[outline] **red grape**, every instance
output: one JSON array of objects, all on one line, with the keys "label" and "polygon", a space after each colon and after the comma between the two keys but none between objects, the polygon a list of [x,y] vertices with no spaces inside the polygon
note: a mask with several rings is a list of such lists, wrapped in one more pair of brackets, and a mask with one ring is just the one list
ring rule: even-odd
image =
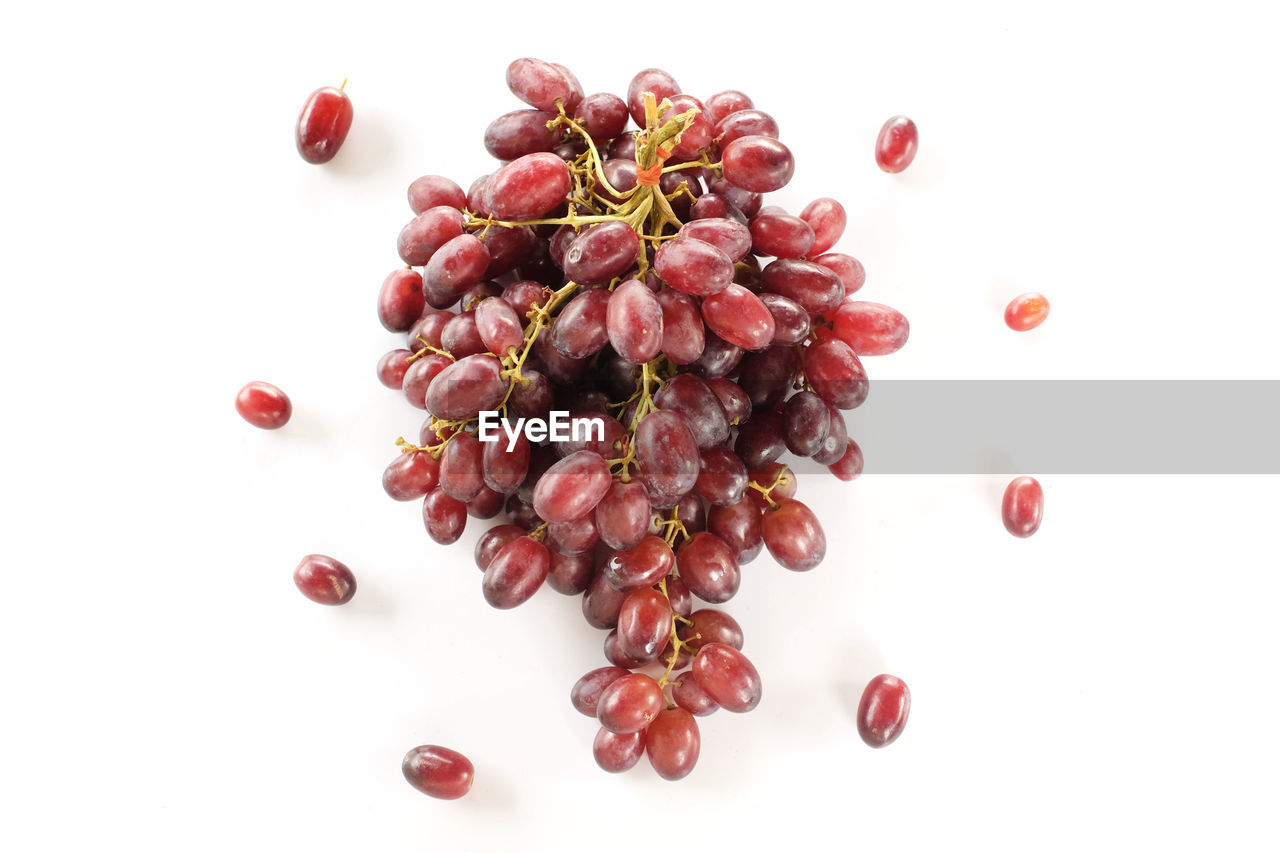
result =
[{"label": "red grape", "polygon": [[[640,281],[630,280],[619,285],[608,300],[606,319],[608,338],[614,349],[623,358],[636,363],[646,362],[658,355],[663,342],[663,309],[653,293]],[[575,250],[582,241],[574,245]]]},{"label": "red grape", "polygon": [[662,690],[653,678],[643,673],[630,673],[613,682],[601,693],[597,705],[597,717],[605,728],[617,734],[625,734],[642,730],[654,720],[666,704]]},{"label": "red grape", "polygon": [[876,141],[875,152],[876,162],[884,172],[897,173],[908,167],[914,158],[918,144],[918,130],[913,121],[907,117],[899,115],[887,120],[883,126]]},{"label": "red grape", "polygon": [[547,548],[543,543],[526,536],[512,540],[497,553],[484,570],[483,591],[486,601],[495,608],[509,609],[525,602],[541,587],[550,570],[550,556]]},{"label": "red grape", "polygon": [[1047,318],[1049,311],[1049,304],[1047,299],[1039,293],[1025,293],[1013,299],[1005,309],[1005,322],[1008,327],[1016,331],[1027,331],[1040,325]]},{"label": "red grape", "polygon": [[708,327],[726,341],[747,350],[763,349],[773,341],[775,333],[775,321],[767,306],[752,292],[737,284],[731,284],[723,290],[705,297],[702,304],[702,315]]},{"label": "red grape", "polygon": [[696,720],[690,712],[682,708],[661,711],[645,731],[645,750],[655,771],[664,779],[673,781],[684,778],[693,770],[700,752],[700,735]]},{"label": "red grape", "polygon": [[522,58],[514,61],[507,68],[506,81],[509,88],[519,99],[541,110],[556,112],[558,102],[571,113],[581,99],[581,94],[574,98],[577,80],[561,66],[534,58]]},{"label": "red grape", "polygon": [[593,743],[593,755],[599,767],[610,773],[624,772],[634,766],[645,752],[645,731],[636,731],[625,734],[617,734],[602,727],[598,731]]},{"label": "red grape", "polygon": [[401,453],[384,470],[382,481],[385,492],[395,500],[406,501],[422,498],[439,484],[440,461],[427,452],[414,451],[409,453]]},{"label": "red grape", "polygon": [[775,213],[767,214],[763,213],[751,221],[750,230],[755,253],[761,255],[769,255],[781,258],[799,259],[810,253],[814,246],[815,234],[809,223],[799,217]]},{"label": "red grape", "polygon": [[470,760],[454,750],[434,745],[423,745],[410,750],[403,759],[402,770],[407,781],[415,788],[432,797],[449,800],[460,798],[470,791],[474,780],[474,768]]},{"label": "red grape", "polygon": [[351,600],[356,591],[356,580],[350,569],[342,563],[326,555],[312,554],[303,558],[295,569],[293,576],[295,585],[307,598],[318,603],[328,605],[341,605]]},{"label": "red grape", "polygon": [[[397,240],[397,250],[402,260],[413,267],[427,264],[436,251],[447,243],[463,234],[464,215],[458,209],[447,206],[437,206],[420,213],[402,228]],[[488,263],[487,255],[484,264]]]},{"label": "red grape", "polygon": [[461,210],[467,206],[467,196],[456,183],[445,177],[433,175],[425,175],[413,181],[408,188],[407,194],[411,210],[416,214],[437,206],[449,206]]},{"label": "red grape", "polygon": [[890,744],[900,736],[909,716],[910,708],[910,692],[906,684],[895,676],[882,674],[872,679],[864,690],[858,707],[857,726],[859,734],[865,743],[874,748],[879,748]]},{"label": "red grape", "polygon": [[628,592],[652,586],[668,575],[675,564],[675,557],[670,547],[663,539],[653,535],[647,535],[631,548],[618,551],[611,556],[602,569],[603,578],[618,591]]},{"label": "red grape", "polygon": [[490,178],[487,188],[488,206],[494,215],[506,220],[522,220],[533,219],[557,207],[571,188],[570,173],[565,162],[555,154],[545,152],[525,155],[505,165]]},{"label": "red grape", "polygon": [[672,287],[685,293],[697,296],[703,296],[718,292],[729,286],[733,280],[733,263],[725,253],[709,243],[687,237],[677,237],[663,243],[655,254],[654,268],[658,275]]},{"label": "red grape", "polygon": [[783,498],[777,505],[766,510],[761,521],[763,540],[771,555],[782,566],[793,571],[807,571],[818,565],[826,554],[826,536],[816,517],[808,507],[794,498]]},{"label": "red grape", "polygon": [[308,163],[321,164],[331,161],[345,140],[352,124],[353,110],[350,99],[342,88],[324,87],[313,92],[307,99],[298,118],[296,129],[296,145],[299,153]]},{"label": "red grape", "polygon": [[496,118],[484,132],[484,144],[487,151],[497,159],[505,161],[514,160],[527,154],[549,151],[560,143],[559,132],[547,129],[547,123],[556,117],[556,113],[537,110],[517,110]]},{"label": "red grape", "polygon": [[260,381],[254,381],[243,386],[237,395],[235,403],[238,413],[250,424],[261,429],[272,430],[281,428],[289,422],[292,412],[292,403],[283,391],[274,385]]},{"label": "red grape", "polygon": [[762,696],[762,684],[758,672],[744,654],[728,645],[713,642],[702,646],[693,660],[692,675],[704,692],[721,707],[728,711],[738,713],[750,711],[757,706]]},{"label": "red grape", "polygon": [[748,135],[735,139],[723,149],[722,158],[724,179],[735,187],[752,192],[770,192],[780,189],[789,182],[794,172],[794,159],[789,149],[776,139],[763,135]]},{"label": "red grape", "polygon": [[840,306],[833,319],[833,330],[835,335],[842,340],[859,356],[874,356],[891,354],[905,345],[909,335],[909,324],[905,316],[891,307],[872,302],[846,300]]},{"label": "red grape", "polygon": [[1004,493],[1002,504],[1002,517],[1006,530],[1015,537],[1026,538],[1034,534],[1039,528],[1043,517],[1044,495],[1042,487],[1035,478],[1024,476],[1015,479],[1008,484]]},{"label": "red grape", "polygon": [[611,477],[608,465],[600,455],[591,451],[584,450],[572,454],[557,462],[547,470],[534,488],[532,500],[535,509],[542,518],[548,521],[566,521],[581,518],[592,511],[610,488]]},{"label": "red grape", "polygon": [[802,211],[799,217],[810,225],[815,235],[815,240],[808,254],[812,256],[820,256],[834,246],[843,234],[847,221],[847,215],[843,206],[833,198],[819,198],[809,204]]},{"label": "red grape", "polygon": [[426,306],[422,288],[422,276],[412,269],[400,269],[392,272],[384,281],[379,293],[377,309],[380,322],[387,330],[395,332],[406,332],[417,322]]},{"label": "red grape", "polygon": [[665,98],[669,98],[679,93],[681,89],[673,77],[666,72],[655,68],[650,68],[637,73],[628,86],[627,95],[627,103],[631,116],[637,125],[644,129],[646,122],[643,97],[644,92],[652,93],[659,104]]}]

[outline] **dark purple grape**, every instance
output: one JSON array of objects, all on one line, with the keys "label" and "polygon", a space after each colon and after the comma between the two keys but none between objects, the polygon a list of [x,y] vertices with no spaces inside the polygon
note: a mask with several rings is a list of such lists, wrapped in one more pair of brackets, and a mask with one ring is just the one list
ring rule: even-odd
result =
[{"label": "dark purple grape", "polygon": [[690,374],[677,374],[668,381],[655,397],[655,404],[661,409],[676,412],[683,416],[684,423],[693,435],[698,448],[709,448],[724,444],[729,438],[729,427],[727,419],[717,397],[702,379]]},{"label": "dark purple grape", "polygon": [[[531,258],[540,247],[538,240],[530,228],[524,226],[508,227],[494,225],[480,232],[478,237],[490,254],[490,261],[484,275],[489,278],[496,278],[516,268]],[[466,298],[464,294],[464,308]]]},{"label": "dark purple grape", "polygon": [[779,458],[786,451],[785,434],[782,416],[774,411],[765,411],[754,414],[751,419],[741,426],[735,445],[735,451],[749,470],[759,468]]},{"label": "dark purple grape", "polygon": [[691,372],[707,380],[725,377],[730,374],[743,358],[744,350],[709,331],[705,336],[705,342],[702,354],[694,361],[689,364]]},{"label": "dark purple grape", "polygon": [[722,378],[707,379],[707,385],[716,395],[728,420],[730,426],[737,426],[746,422],[751,417],[752,407],[750,399],[740,386],[728,379]]},{"label": "dark purple grape", "polygon": [[578,595],[585,591],[595,571],[594,562],[590,554],[562,554],[554,550],[550,550],[551,566],[547,579],[547,584],[558,593],[565,595]]},{"label": "dark purple grape", "polygon": [[817,394],[809,391],[800,391],[788,399],[783,410],[784,435],[787,447],[793,453],[801,457],[811,456],[821,447],[830,430],[830,417],[827,405]]},{"label": "dark purple grape", "polygon": [[817,464],[828,465],[836,464],[846,452],[848,443],[847,428],[843,416],[840,411],[830,403],[826,403],[829,416],[829,431],[820,448],[813,453],[812,457]]},{"label": "dark purple grape", "polygon": [[[760,352],[750,354],[743,362],[739,375],[739,384],[748,395],[755,411],[774,408],[781,404],[791,390],[801,367],[800,358],[794,346],[773,346]],[[758,467],[751,465],[748,461],[748,467]]]}]

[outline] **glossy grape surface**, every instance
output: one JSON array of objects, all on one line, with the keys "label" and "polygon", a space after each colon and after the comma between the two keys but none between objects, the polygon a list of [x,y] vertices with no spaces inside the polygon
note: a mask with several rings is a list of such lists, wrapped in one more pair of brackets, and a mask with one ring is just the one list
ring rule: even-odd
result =
[{"label": "glossy grape surface", "polygon": [[895,173],[901,172],[909,166],[915,157],[918,146],[918,130],[914,122],[907,117],[899,115],[887,120],[883,126],[876,141],[875,154],[877,165],[886,172]]},{"label": "glossy grape surface", "polygon": [[295,137],[298,152],[308,163],[321,164],[331,161],[347,137],[353,118],[352,102],[342,89],[326,87],[315,91],[306,100],[297,121]]},{"label": "glossy grape surface", "polygon": [[862,740],[873,748],[883,747],[893,742],[900,736],[909,716],[911,702],[909,688],[900,678],[886,674],[881,674],[872,679],[865,688],[860,701],[857,714],[857,729]]},{"label": "glossy grape surface", "polygon": [[1012,535],[1019,538],[1028,538],[1039,529],[1042,521],[1044,508],[1044,494],[1042,486],[1035,478],[1024,476],[1015,479],[1009,483],[1005,490],[1002,502],[1002,517],[1006,530]]},{"label": "glossy grape surface", "polygon": [[474,767],[469,759],[454,750],[435,745],[423,745],[410,750],[403,759],[402,766],[403,775],[414,788],[434,798],[450,800],[459,798],[470,792],[474,779]]},{"label": "glossy grape surface", "polygon": [[289,422],[292,412],[292,405],[288,396],[276,386],[266,382],[254,381],[243,386],[237,395],[235,403],[238,413],[250,424],[261,429],[270,430],[279,429]]},{"label": "glossy grape surface", "polygon": [[356,593],[356,579],[350,569],[342,563],[326,555],[312,554],[303,558],[294,570],[293,577],[296,586],[307,598],[318,603],[328,605],[341,605],[351,600]]},{"label": "glossy grape surface", "polygon": [[1016,331],[1028,331],[1037,327],[1046,320],[1049,312],[1049,303],[1045,296],[1038,293],[1025,293],[1012,300],[1006,308],[1004,317],[1007,326]]}]

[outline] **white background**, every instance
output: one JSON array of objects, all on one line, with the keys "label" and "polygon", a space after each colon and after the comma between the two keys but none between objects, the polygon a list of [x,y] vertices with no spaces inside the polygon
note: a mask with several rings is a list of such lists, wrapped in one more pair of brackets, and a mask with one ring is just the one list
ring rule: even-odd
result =
[{"label": "white background", "polygon": [[[393,504],[379,486],[396,435],[417,433],[419,414],[374,380],[373,364],[397,339],[379,328],[372,306],[408,212],[403,189],[420,173],[446,173],[464,185],[493,166],[480,143],[487,122],[520,105],[503,86],[505,64],[526,54],[571,64],[589,91],[623,91],[634,71],[656,64],[698,96],[740,87],[777,118],[799,167],[778,201],[795,210],[821,194],[840,198],[851,214],[842,248],[867,265],[866,296],[907,312],[913,337],[901,354],[867,362],[874,380],[887,377],[1280,378],[1275,332],[1280,130],[1273,95],[1280,67],[1260,3],[1215,3],[1194,15],[1182,4],[882,3],[820,8],[815,4],[405,4],[399,8],[352,4],[33,4],[7,13],[0,45],[5,91],[2,150],[3,585],[0,589],[0,846],[10,850],[682,850],[729,842],[887,850],[1273,847],[1278,760],[1276,478],[1047,476],[1044,528],[1026,542],[1006,535],[997,516],[1004,477],[879,477],[846,484],[810,476],[800,488],[828,529],[830,555],[816,572],[795,576],[761,557],[731,604],[767,689],[757,712],[704,719],[700,765],[683,783],[663,783],[643,764],[622,777],[599,772],[589,753],[595,726],[568,705],[569,685],[604,659],[576,603],[546,590],[515,612],[485,606],[470,551],[481,523],[448,549],[427,540],[416,504]],[[356,120],[343,151],[325,168],[301,162],[291,125],[308,92],[348,77]],[[880,752],[861,745],[852,718],[862,684],[884,670],[912,686],[913,714],[901,741]],[[401,779],[400,757],[420,742],[456,747],[478,767],[473,793],[457,803],[426,799]],[[297,594],[290,572],[307,552],[330,553],[355,569],[360,590],[349,607],[320,608]],[[295,401],[293,422],[275,434],[248,428],[231,403],[249,379],[277,382]],[[920,155],[903,175],[881,174],[870,153],[880,123],[903,112],[920,125]],[[1054,309],[1042,329],[1020,336],[1002,326],[1003,304],[1027,289],[1046,292]]]}]

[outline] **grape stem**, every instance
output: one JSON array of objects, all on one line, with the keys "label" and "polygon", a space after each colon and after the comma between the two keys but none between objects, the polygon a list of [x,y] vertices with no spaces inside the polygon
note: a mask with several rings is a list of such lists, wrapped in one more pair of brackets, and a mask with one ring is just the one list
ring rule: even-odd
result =
[{"label": "grape stem", "polygon": [[772,484],[766,487],[754,482],[749,482],[749,487],[758,491],[762,494],[771,507],[775,508],[779,505],[771,498],[771,492],[782,483],[787,472],[787,468],[782,468],[777,474]]},{"label": "grape stem", "polygon": [[431,353],[438,354],[448,357],[451,361],[455,361],[456,357],[448,351],[432,346],[423,336],[419,335],[415,339],[423,346],[418,351],[405,358],[405,364],[411,364],[426,355]]},{"label": "grape stem", "polygon": [[[691,621],[681,616],[672,609],[668,645],[668,653],[666,670],[658,681],[658,685],[664,692],[665,698],[665,689],[671,682],[671,675],[681,654],[689,645],[688,640],[682,640],[679,636],[677,627],[678,623],[692,624]],[[667,590],[667,579],[663,578],[658,584],[659,591],[666,597],[670,606],[670,596]],[[699,639],[702,635],[695,633],[689,640]],[[676,707],[674,703],[668,700],[668,710]]]}]

